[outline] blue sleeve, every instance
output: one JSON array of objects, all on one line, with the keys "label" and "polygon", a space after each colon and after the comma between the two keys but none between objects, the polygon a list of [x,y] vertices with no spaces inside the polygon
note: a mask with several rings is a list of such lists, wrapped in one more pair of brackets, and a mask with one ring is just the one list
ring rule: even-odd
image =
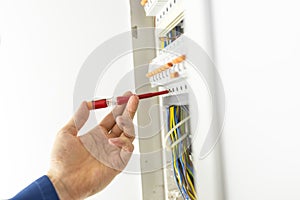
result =
[{"label": "blue sleeve", "polygon": [[52,183],[46,175],[43,176],[32,183],[24,189],[14,197],[13,196],[12,200],[59,200],[58,196]]}]

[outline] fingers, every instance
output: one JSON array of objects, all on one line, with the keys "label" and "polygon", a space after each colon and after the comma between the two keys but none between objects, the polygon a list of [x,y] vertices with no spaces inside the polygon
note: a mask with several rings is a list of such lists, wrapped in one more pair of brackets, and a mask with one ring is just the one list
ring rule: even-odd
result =
[{"label": "fingers", "polygon": [[131,152],[133,151],[133,147],[132,143],[135,137],[135,135],[134,126],[131,119],[121,116],[119,116],[116,121],[118,126],[123,132],[120,137],[112,138],[109,139],[109,142],[122,149],[126,151]]},{"label": "fingers", "polygon": [[71,119],[63,128],[62,131],[66,133],[71,134],[75,136],[76,136],[78,132],[83,126],[86,122],[89,116],[89,111],[86,100],[83,102],[82,102],[80,106]]},{"label": "fingers", "polygon": [[138,108],[139,100],[138,96],[134,95],[132,96],[131,96],[126,106],[125,111],[124,111],[122,116],[129,117],[131,119],[133,119],[137,109]]},{"label": "fingers", "polygon": [[134,145],[132,144],[132,140],[135,138],[129,138],[123,133],[120,137],[107,139],[110,144],[115,146],[121,149],[120,152],[120,159],[122,160],[122,164],[120,168],[120,170],[123,170],[125,168],[129,161],[131,157],[132,153],[134,149]]},{"label": "fingers", "polygon": [[[104,127],[107,131],[111,130],[115,125],[115,120],[117,117],[118,116],[122,114],[126,106],[126,104],[122,104],[124,105],[117,105],[105,118],[101,121],[99,125]],[[124,93],[123,96],[130,96],[133,94],[129,91],[128,91]]]},{"label": "fingers", "polygon": [[[120,119],[127,119],[131,121],[131,123],[137,109],[139,101],[138,97],[136,95],[132,95],[134,96],[131,96],[122,115],[122,118]],[[118,124],[111,129],[111,133],[107,136],[110,138],[115,137],[119,137],[121,135],[122,131],[122,130]]]},{"label": "fingers", "polygon": [[125,136],[121,136],[117,138],[110,138],[109,141],[110,144],[114,145],[127,152],[133,152],[134,148],[134,147],[130,140]]},{"label": "fingers", "polygon": [[119,117],[118,117],[116,121],[117,123],[117,125],[121,130],[126,137],[130,139],[131,143],[133,141],[135,137],[135,133],[134,126],[132,120],[132,119],[121,116]]}]

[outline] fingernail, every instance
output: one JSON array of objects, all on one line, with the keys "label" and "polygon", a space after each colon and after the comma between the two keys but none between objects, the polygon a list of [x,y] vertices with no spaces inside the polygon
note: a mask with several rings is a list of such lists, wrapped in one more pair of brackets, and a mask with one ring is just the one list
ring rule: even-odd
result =
[{"label": "fingernail", "polygon": [[127,138],[131,138],[129,139],[135,138],[135,135],[132,135],[124,132],[124,134]]},{"label": "fingernail", "polygon": [[122,148],[124,149],[122,150],[129,152],[128,146],[127,148],[126,146]]},{"label": "fingernail", "polygon": [[117,138],[110,138],[109,141],[114,142],[118,142],[120,140]]},{"label": "fingernail", "polygon": [[119,142],[117,138],[110,138],[109,141],[109,143],[115,144],[119,144]]},{"label": "fingernail", "polygon": [[125,126],[125,124],[124,120],[121,116],[116,119],[116,120],[119,125],[124,126]]}]

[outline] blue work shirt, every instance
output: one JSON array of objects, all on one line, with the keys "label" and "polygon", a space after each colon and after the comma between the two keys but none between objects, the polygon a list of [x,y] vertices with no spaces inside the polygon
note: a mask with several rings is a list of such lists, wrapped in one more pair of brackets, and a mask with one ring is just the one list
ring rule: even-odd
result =
[{"label": "blue work shirt", "polygon": [[43,176],[32,183],[24,189],[14,197],[13,196],[12,200],[59,200],[58,196],[54,187],[52,183],[49,178],[45,175]]}]

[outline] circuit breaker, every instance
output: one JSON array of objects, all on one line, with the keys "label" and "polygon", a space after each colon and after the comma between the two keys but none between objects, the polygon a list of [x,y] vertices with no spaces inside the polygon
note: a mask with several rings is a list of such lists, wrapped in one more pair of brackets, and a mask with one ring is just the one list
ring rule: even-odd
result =
[{"label": "circuit breaker", "polygon": [[[200,155],[201,147],[206,140],[205,133],[209,127],[210,121],[212,117],[209,92],[201,74],[189,59],[189,55],[199,54],[200,65],[212,65],[210,58],[203,52],[196,52],[187,44],[193,42],[197,43],[200,35],[193,27],[198,25],[198,19],[190,20],[194,16],[198,16],[199,9],[185,9],[192,8],[193,1],[175,0],[131,0],[131,21],[133,29],[133,47],[139,47],[142,43],[147,51],[134,53],[134,61],[136,69],[135,80],[137,85],[146,84],[139,92],[146,90],[169,90],[169,93],[160,97],[158,102],[151,102],[143,106],[150,110],[152,103],[159,105],[151,122],[160,129],[158,134],[145,140],[140,140],[140,153],[148,155],[155,151],[155,156],[141,157],[143,195],[143,199],[168,199],[172,200],[181,199],[204,199],[215,200],[224,199],[222,185],[221,156],[218,145],[212,150],[204,160]],[[146,120],[145,112],[139,112],[138,117],[139,124]],[[138,132],[146,132],[150,134],[158,129],[149,127]],[[137,68],[141,65],[145,66],[143,70]],[[205,25],[200,32],[205,32]],[[193,15],[192,11],[198,14]],[[192,37],[198,35],[196,39]]]}]

